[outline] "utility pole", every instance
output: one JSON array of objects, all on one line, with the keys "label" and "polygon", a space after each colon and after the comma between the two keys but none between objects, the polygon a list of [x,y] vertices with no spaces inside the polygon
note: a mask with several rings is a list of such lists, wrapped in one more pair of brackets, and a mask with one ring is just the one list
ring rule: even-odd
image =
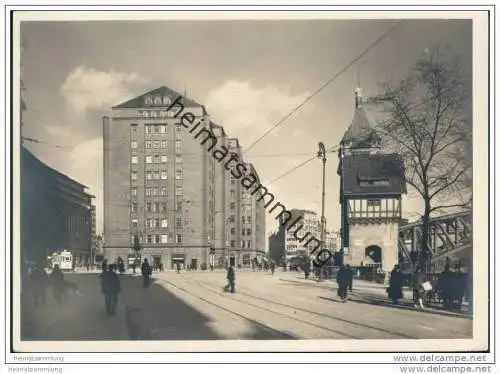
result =
[{"label": "utility pole", "polygon": [[[322,173],[322,197],[321,220],[321,244],[320,253],[324,256],[323,252],[325,241],[325,222],[326,220],[324,215],[325,205],[325,183],[326,157],[326,149],[323,142],[319,142],[318,146],[319,146],[317,157],[321,159],[323,168]],[[319,271],[320,279],[323,279],[324,270],[322,266]]]}]

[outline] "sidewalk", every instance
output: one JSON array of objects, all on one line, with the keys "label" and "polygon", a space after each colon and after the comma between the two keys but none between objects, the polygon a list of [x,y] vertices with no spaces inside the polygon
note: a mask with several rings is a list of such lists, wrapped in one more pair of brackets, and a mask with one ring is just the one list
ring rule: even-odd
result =
[{"label": "sidewalk", "polygon": [[[415,308],[413,301],[413,291],[407,288],[403,288],[403,299],[399,301],[398,305],[393,305],[388,298],[386,291],[387,285],[361,280],[354,279],[353,284],[353,291],[351,294],[354,299],[360,299],[360,301],[368,302],[375,305],[389,305],[403,309],[409,309],[426,313],[445,315],[468,318],[472,318],[472,314],[466,310],[456,311],[448,311],[443,309],[442,304],[427,304],[425,309]],[[279,281],[295,283],[317,288],[332,290],[337,290],[337,283],[331,280],[318,281],[315,279],[304,279],[304,275],[300,273],[288,273],[283,272],[279,274]]]}]

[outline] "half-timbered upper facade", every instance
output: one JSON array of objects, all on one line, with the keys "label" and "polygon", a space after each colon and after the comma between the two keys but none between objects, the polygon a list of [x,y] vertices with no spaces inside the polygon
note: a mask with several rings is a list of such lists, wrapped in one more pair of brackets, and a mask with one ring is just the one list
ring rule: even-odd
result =
[{"label": "half-timbered upper facade", "polygon": [[376,265],[388,272],[398,260],[397,230],[401,214],[401,195],[406,192],[406,188],[404,176],[404,165],[400,156],[396,154],[386,154],[381,152],[381,138],[369,124],[363,105],[361,90],[357,89],[355,93],[355,114],[352,122],[342,139],[339,151],[339,162],[338,173],[340,177],[340,196],[342,228],[342,246],[345,250],[344,260],[354,266]]}]

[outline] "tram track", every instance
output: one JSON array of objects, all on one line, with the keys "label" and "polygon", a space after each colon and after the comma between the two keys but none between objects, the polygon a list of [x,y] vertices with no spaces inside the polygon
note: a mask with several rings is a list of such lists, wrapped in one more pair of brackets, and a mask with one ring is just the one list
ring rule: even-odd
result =
[{"label": "tram track", "polygon": [[257,325],[258,326],[277,335],[278,336],[282,336],[284,340],[297,339],[297,337],[287,333],[270,327],[264,324],[246,316],[242,314],[220,305],[216,303],[194,293],[181,286],[170,281],[169,280],[161,279],[160,282],[165,283],[175,288],[180,291],[200,300],[208,304],[247,321]]},{"label": "tram track", "polygon": [[[273,310],[267,307],[253,303],[248,300],[240,300],[236,298],[229,297],[224,293],[209,287],[198,281],[191,279],[186,282],[198,287],[205,289],[210,292],[243,305],[252,307],[290,320],[297,323],[319,329],[325,330],[344,337],[348,339],[365,339],[367,329],[388,335],[387,339],[396,337],[402,339],[417,339],[418,337],[384,329],[357,322],[352,321],[342,318],[308,310],[300,307],[252,295],[238,290],[238,294],[268,304],[273,304],[291,310],[289,314]],[[344,323],[349,325],[355,329],[364,329],[357,336],[329,327],[327,323],[319,323],[311,321],[312,320],[324,319],[331,320]],[[294,317],[291,314],[296,314],[297,311],[301,312],[301,318]]]}]

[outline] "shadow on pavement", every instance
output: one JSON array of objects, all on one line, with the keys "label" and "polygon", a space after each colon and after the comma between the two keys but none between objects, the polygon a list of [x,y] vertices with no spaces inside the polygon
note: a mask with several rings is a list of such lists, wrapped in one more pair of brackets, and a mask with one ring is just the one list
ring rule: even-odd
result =
[{"label": "shadow on pavement", "polygon": [[[35,307],[28,291],[21,307],[21,341],[72,341],[135,340],[213,340],[224,339],[208,325],[211,319],[190,306],[167,290],[164,286],[154,283],[147,289],[142,288],[142,278],[129,275],[120,275],[122,293],[120,293],[116,316],[107,316],[105,312],[104,297],[101,291],[99,274],[66,274],[66,279],[76,284],[82,293],[82,297],[70,294],[59,306],[52,295],[51,288],[47,291],[46,304]],[[288,339],[292,337],[249,321],[250,331],[237,338],[243,340]],[[126,305],[138,310],[127,318]]]},{"label": "shadow on pavement", "polygon": [[[164,285],[155,283],[155,278],[149,289],[142,288],[142,277],[127,278],[130,290],[135,290],[139,292],[131,292],[123,302],[140,309],[137,315],[143,329],[142,340],[217,340],[223,338],[206,325],[212,320],[190,306],[167,290]],[[264,327],[258,324],[249,321],[252,330],[241,335],[237,339],[248,340],[291,339],[287,335]]]}]

